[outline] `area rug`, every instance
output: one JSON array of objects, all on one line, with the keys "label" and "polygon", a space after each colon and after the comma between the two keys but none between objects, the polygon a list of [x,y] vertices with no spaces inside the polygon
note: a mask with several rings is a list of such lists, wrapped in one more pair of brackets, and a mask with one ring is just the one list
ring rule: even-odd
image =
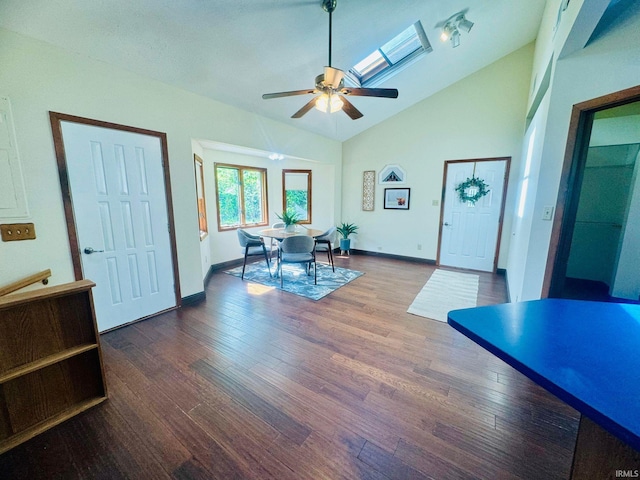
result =
[{"label": "area rug", "polygon": [[476,307],[479,279],[478,275],[462,273],[436,269],[407,311],[409,313],[443,322],[447,322],[447,315],[449,311],[458,309]]},{"label": "area rug", "polygon": [[[335,274],[330,266],[319,263],[317,273],[317,285],[314,285],[314,276],[306,273],[303,265],[291,264],[283,266],[284,284],[282,290],[314,300],[318,300],[359,277],[363,275],[363,272],[335,267]],[[247,264],[244,277],[245,281],[256,282],[271,287],[280,289],[280,278],[275,276],[271,277],[264,262],[257,262],[251,264]],[[237,277],[241,277],[242,271],[242,266],[224,272]]]}]

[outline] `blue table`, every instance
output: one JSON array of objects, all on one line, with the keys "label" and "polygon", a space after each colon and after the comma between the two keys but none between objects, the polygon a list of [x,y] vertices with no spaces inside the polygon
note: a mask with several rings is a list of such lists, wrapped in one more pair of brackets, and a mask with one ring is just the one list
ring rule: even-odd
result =
[{"label": "blue table", "polygon": [[[615,478],[614,470],[640,469],[640,305],[553,299],[532,301],[450,311],[447,323],[576,409],[582,414],[571,478],[580,478],[589,470],[589,478]],[[615,457],[610,465],[602,465],[603,457]],[[601,468],[595,473],[594,467]]]}]

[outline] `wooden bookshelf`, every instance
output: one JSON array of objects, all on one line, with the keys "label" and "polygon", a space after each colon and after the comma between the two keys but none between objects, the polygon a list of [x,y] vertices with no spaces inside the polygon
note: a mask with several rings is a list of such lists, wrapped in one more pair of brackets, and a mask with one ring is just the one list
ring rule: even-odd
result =
[{"label": "wooden bookshelf", "polygon": [[87,279],[67,284],[0,298],[0,454],[67,419],[105,400],[107,395],[103,366],[91,291],[94,283]]}]

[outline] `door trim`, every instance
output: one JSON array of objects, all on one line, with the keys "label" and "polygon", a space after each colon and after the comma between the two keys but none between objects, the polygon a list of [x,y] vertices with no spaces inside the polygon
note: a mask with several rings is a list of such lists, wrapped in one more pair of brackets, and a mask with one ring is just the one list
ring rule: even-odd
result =
[{"label": "door trim", "polygon": [[168,150],[166,133],[149,130],[92,119],[50,111],[49,114],[59,175],[72,260],[75,280],[80,280],[84,278],[81,261],[75,220],[72,203],[66,156],[63,140],[61,121],[63,121],[105,128],[156,137],[160,140],[167,212],[169,225],[169,235],[173,268],[175,298],[177,307],[181,307],[181,298],[177,252],[171,190]]},{"label": "door trim", "polygon": [[436,261],[436,265],[440,267],[440,260],[442,237],[445,196],[447,181],[448,167],[450,164],[479,162],[500,161],[505,161],[505,175],[503,183],[502,201],[501,202],[498,228],[496,246],[494,257],[492,273],[496,273],[499,253],[500,249],[503,224],[506,201],[506,197],[509,180],[511,157],[496,157],[492,158],[471,159],[453,160],[448,160],[444,162],[443,180],[441,194],[439,227],[438,232],[438,241]]},{"label": "door trim", "polygon": [[582,181],[586,160],[586,152],[590,139],[594,114],[599,111],[634,102],[640,100],[640,85],[589,100],[574,105],[572,110],[564,159],[559,186],[555,213],[550,240],[544,279],[540,298],[559,296],[564,286],[564,282],[575,222]]}]

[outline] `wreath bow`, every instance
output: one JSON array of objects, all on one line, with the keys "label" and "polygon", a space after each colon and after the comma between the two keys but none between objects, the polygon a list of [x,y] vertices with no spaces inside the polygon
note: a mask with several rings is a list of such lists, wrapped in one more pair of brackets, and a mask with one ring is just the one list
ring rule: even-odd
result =
[{"label": "wreath bow", "polygon": [[487,184],[481,179],[472,174],[472,178],[467,178],[466,181],[460,183],[455,189],[461,202],[468,202],[474,205],[481,198],[487,195],[490,191]]}]

